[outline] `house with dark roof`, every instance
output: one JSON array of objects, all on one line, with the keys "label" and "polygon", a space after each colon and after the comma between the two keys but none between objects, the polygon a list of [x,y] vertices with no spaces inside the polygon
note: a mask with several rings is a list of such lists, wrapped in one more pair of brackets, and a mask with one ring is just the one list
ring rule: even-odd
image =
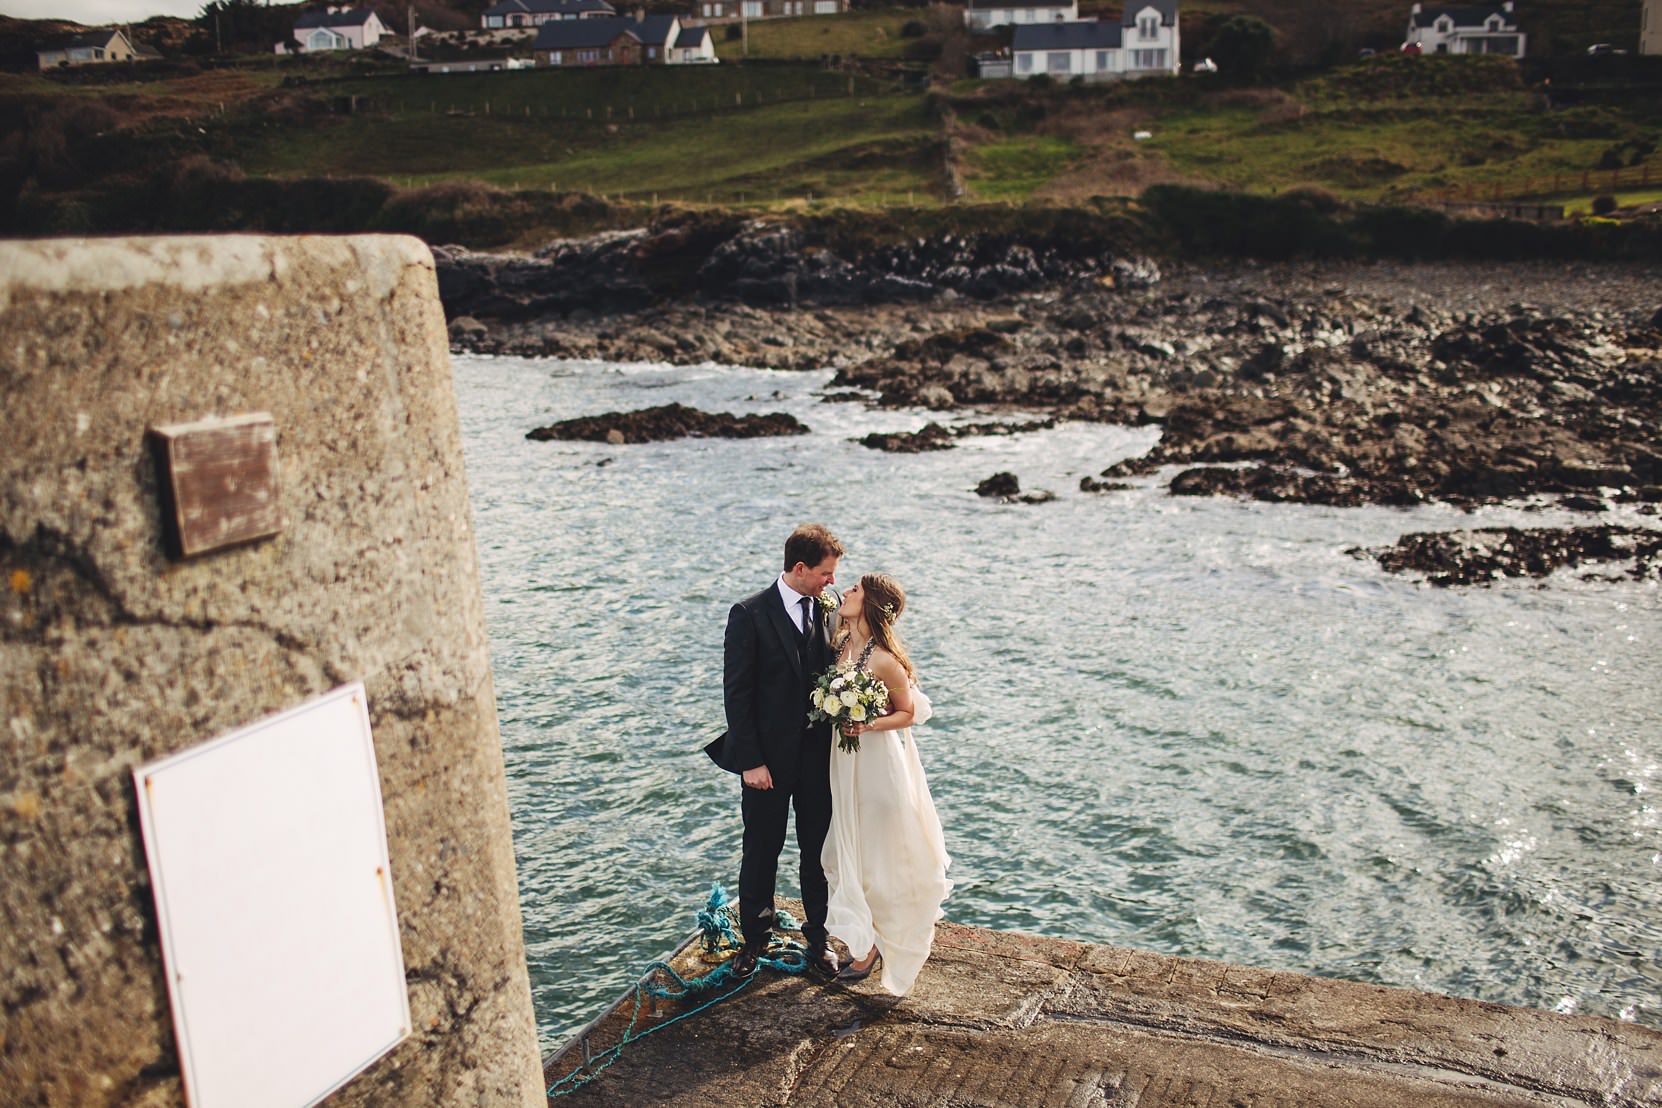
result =
[{"label": "house with dark roof", "polygon": [[613,17],[617,14],[613,5],[605,0],[500,0],[481,14],[481,27],[486,30],[538,27],[549,22]]},{"label": "house with dark roof", "polygon": [[1119,75],[1119,58],[1123,30],[1117,22],[1090,20],[1061,22],[1015,27],[1012,40],[1013,76],[1025,80],[1043,73],[1062,81],[1081,75],[1088,80],[1107,80]]},{"label": "house with dark roof", "polygon": [[671,64],[715,64],[719,61],[713,43],[713,39],[707,26],[682,26],[672,51]]},{"label": "house with dark roof", "polygon": [[849,0],[698,0],[697,15],[707,22],[728,22],[742,19],[754,20],[843,13],[849,10]]},{"label": "house with dark roof", "polygon": [[1022,80],[1045,74],[1059,80],[1079,77],[1092,82],[1149,76],[1175,75],[1178,70],[1179,36],[1176,0],[1130,0],[1118,22],[1107,20],[1067,21],[1014,27],[1011,49],[1011,76]]},{"label": "house with dark roof", "polygon": [[532,47],[533,60],[538,67],[580,67],[634,65],[642,61],[642,43],[633,20],[623,17],[609,17],[550,21],[541,25]]},{"label": "house with dark roof", "polygon": [[634,21],[634,30],[642,45],[641,59],[644,64],[655,65],[670,64],[674,45],[680,34],[680,19],[674,15],[654,14]]},{"label": "house with dark roof", "polygon": [[1180,70],[1178,0],[1128,0],[1121,18],[1123,59],[1122,74],[1126,76],[1174,75]]},{"label": "house with dark roof", "polygon": [[1078,21],[1077,0],[969,0],[965,10],[965,24],[972,29],[986,29],[997,26],[1010,25],[1019,27],[1024,25]]},{"label": "house with dark roof", "polygon": [[1521,32],[1512,0],[1476,6],[1427,6],[1417,2],[1412,5],[1405,45],[1418,45],[1423,54],[1499,54],[1520,58],[1524,56],[1527,36]]},{"label": "house with dark roof", "polygon": [[[302,52],[363,49],[375,45],[389,32],[376,13],[370,8],[349,8],[330,4],[327,8],[305,12],[295,22],[292,36]],[[286,52],[287,44],[278,44],[277,52]]]},{"label": "house with dark roof", "polygon": [[43,70],[61,67],[127,61],[131,61],[137,56],[134,46],[120,29],[86,32],[55,41],[36,51],[39,68]]}]

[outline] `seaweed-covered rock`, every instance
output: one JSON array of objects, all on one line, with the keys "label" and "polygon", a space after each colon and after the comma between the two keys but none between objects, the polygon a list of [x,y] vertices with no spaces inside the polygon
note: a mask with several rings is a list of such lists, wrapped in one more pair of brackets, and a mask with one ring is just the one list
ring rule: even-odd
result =
[{"label": "seaweed-covered rock", "polygon": [[1358,557],[1373,557],[1386,571],[1423,574],[1429,583],[1439,586],[1484,584],[1505,577],[1543,578],[1557,570],[1596,564],[1625,569],[1625,575],[1638,580],[1662,576],[1662,531],[1616,526],[1596,526],[1572,528],[1490,528],[1445,532],[1418,532],[1405,535],[1393,546],[1381,548],[1354,548],[1349,552]]},{"label": "seaweed-covered rock", "polygon": [[806,434],[810,429],[787,412],[737,416],[727,413],[708,413],[677,403],[668,405],[630,412],[616,412],[568,420],[531,430],[525,437],[534,441],[560,440],[606,442],[620,445],[664,441],[692,437],[736,439]]}]

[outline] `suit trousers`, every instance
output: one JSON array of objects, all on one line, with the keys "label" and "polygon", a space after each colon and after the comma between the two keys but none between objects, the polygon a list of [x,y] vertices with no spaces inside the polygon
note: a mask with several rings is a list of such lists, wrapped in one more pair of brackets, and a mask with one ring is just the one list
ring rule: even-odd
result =
[{"label": "suit trousers", "polygon": [[828,773],[804,772],[791,790],[777,787],[765,791],[741,785],[743,832],[739,888],[741,929],[747,945],[764,946],[774,920],[774,900],[780,855],[785,842],[790,809],[795,807],[796,835],[800,850],[799,878],[805,917],[802,934],[811,943],[824,943],[828,898],[827,882],[820,858],[831,820],[831,795]]}]

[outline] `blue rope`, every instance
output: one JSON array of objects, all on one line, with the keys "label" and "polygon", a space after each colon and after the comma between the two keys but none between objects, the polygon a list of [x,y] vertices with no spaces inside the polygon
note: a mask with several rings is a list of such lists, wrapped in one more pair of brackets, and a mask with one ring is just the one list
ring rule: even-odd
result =
[{"label": "blue rope", "polygon": [[[713,883],[704,908],[697,913],[702,952],[713,955],[729,951],[729,957],[707,973],[688,979],[662,959],[649,963],[633,990],[633,1009],[620,1041],[595,1055],[586,1056],[577,1068],[546,1089],[548,1099],[566,1095],[591,1082],[621,1057],[625,1047],[648,1035],[689,1018],[742,991],[764,967],[788,974],[801,974],[807,969],[807,952],[803,943],[774,934],[766,953],[758,958],[758,973],[739,979],[731,969],[731,953],[743,944],[736,926],[736,910],[719,883]],[[723,992],[676,1016],[637,1030],[643,1002],[647,997],[681,1002],[732,985]],[[800,930],[791,914],[781,911],[776,916],[776,928]],[[668,979],[662,985],[653,978]]]}]

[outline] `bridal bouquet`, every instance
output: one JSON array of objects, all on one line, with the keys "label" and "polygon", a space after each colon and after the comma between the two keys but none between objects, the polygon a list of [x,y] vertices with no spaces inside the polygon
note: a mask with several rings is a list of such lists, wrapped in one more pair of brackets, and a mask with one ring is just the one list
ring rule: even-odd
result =
[{"label": "bridal bouquet", "polygon": [[842,731],[842,725],[848,723],[863,723],[882,715],[888,705],[888,690],[881,680],[863,669],[843,669],[833,665],[820,675],[810,695],[811,708],[808,715],[815,722],[827,720],[837,723],[839,728],[839,747],[845,751],[853,752],[859,749],[859,737],[849,735]]}]

